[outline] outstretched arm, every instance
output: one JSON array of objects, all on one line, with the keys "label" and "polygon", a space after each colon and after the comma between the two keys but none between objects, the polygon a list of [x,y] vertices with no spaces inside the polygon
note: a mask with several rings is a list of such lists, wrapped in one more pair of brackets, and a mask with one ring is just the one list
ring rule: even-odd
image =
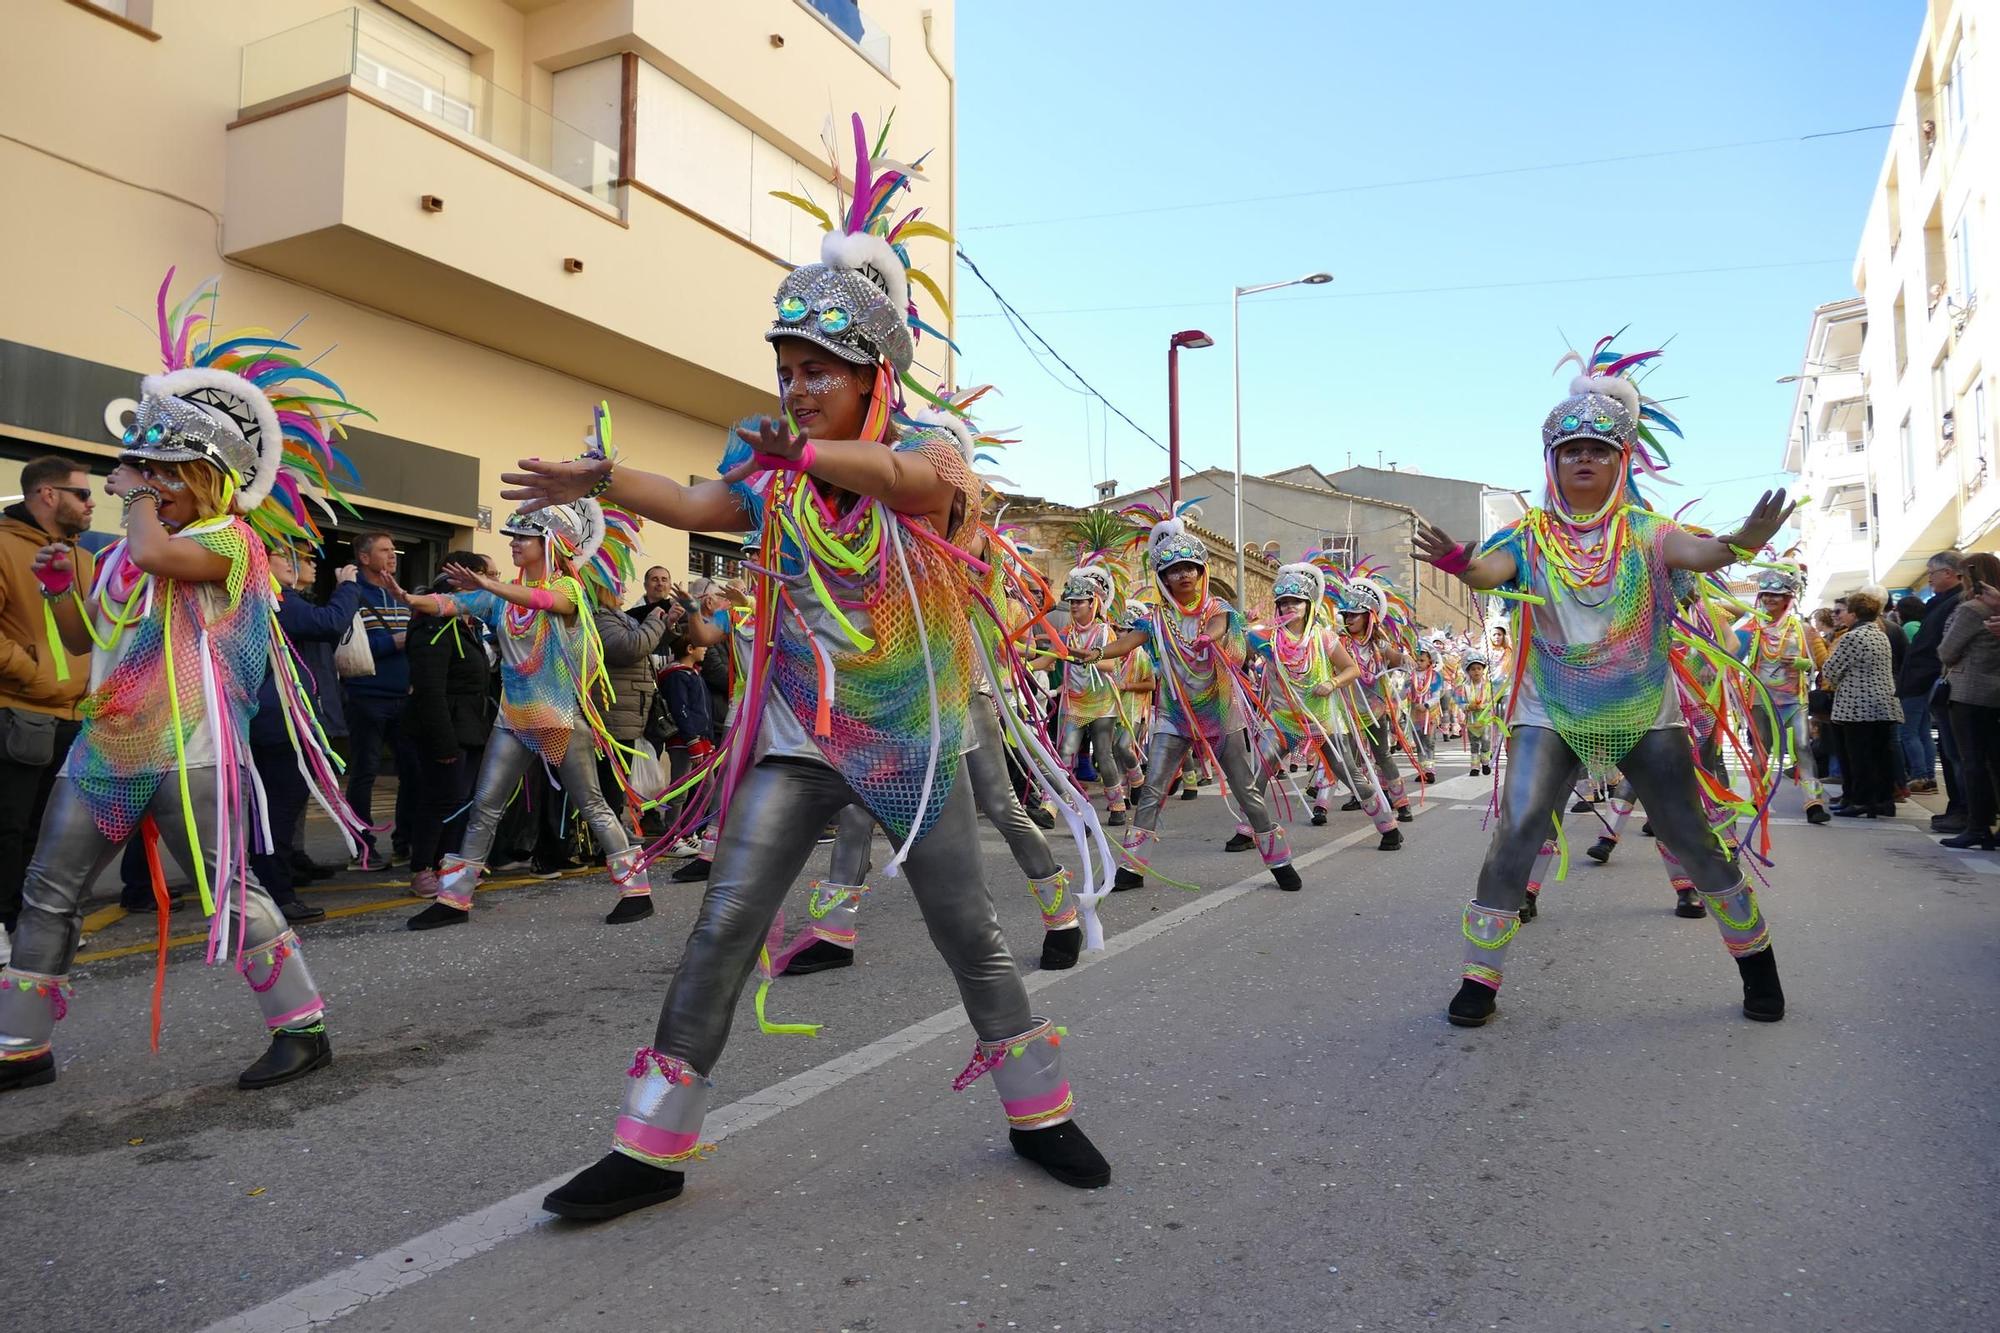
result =
[{"label": "outstretched arm", "polygon": [[1700,537],[1680,529],[1669,530],[1663,539],[1662,553],[1669,568],[1701,573],[1715,572],[1748,558],[1743,552],[1755,553],[1771,539],[1797,506],[1786,502],[1786,491],[1781,488],[1763,494],[1751,513],[1734,532],[1716,537]]},{"label": "outstretched arm", "polygon": [[802,471],[831,486],[881,501],[897,513],[929,518],[937,532],[949,527],[950,510],[959,493],[919,451],[892,449],[872,442],[811,440],[804,432],[793,432],[785,422],[764,417],[755,429],[739,428],[736,435],[753,450],[752,458],[730,470],[723,480],[735,483],[759,471]]},{"label": "outstretched arm", "polygon": [[1106,659],[1123,657],[1145,644],[1148,638],[1147,631],[1134,629],[1122,633],[1101,649],[1087,651],[1069,659],[1089,666]]},{"label": "outstretched arm", "polygon": [[1491,590],[1513,581],[1519,576],[1517,563],[1511,552],[1499,548],[1481,555],[1475,552],[1473,543],[1457,543],[1440,529],[1421,521],[1416,525],[1415,544],[1417,557],[1456,577],[1475,590]]},{"label": "outstretched arm", "polygon": [[523,509],[533,512],[552,504],[567,504],[585,497],[608,473],[610,485],[598,495],[604,502],[674,528],[692,531],[739,532],[750,526],[740,499],[727,482],[718,479],[688,485],[628,466],[614,467],[610,459],[580,459],[551,462],[531,458],[520,460],[518,472],[502,473],[503,499],[521,501]]}]

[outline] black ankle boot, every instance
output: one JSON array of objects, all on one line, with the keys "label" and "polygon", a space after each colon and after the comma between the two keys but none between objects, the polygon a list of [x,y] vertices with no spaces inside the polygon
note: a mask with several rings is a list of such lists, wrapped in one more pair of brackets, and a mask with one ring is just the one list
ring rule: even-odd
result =
[{"label": "black ankle boot", "polygon": [[1400,829],[1392,828],[1381,834],[1377,850],[1392,851],[1401,849],[1404,844],[1403,835]]},{"label": "black ankle boot", "polygon": [[807,975],[822,971],[848,967],[854,962],[854,950],[822,939],[818,940],[795,956],[786,966],[783,975],[792,976]]},{"label": "black ankle boot", "polygon": [[1414,814],[1408,805],[1402,805],[1395,808],[1395,819],[1399,822],[1413,822]]},{"label": "black ankle boot", "polygon": [[1115,892],[1131,890],[1143,887],[1145,881],[1142,874],[1127,868],[1121,867],[1116,871],[1111,891]]},{"label": "black ankle boot", "polygon": [[604,1220],[679,1197],[684,1185],[684,1173],[655,1166],[618,1152],[612,1152],[543,1198],[544,1210],[579,1222]]},{"label": "black ankle boot", "polygon": [[1231,837],[1225,844],[1224,848],[1225,852],[1234,853],[1250,850],[1256,846],[1254,838],[1249,834],[1238,832]]},{"label": "black ankle boot", "polygon": [[1526,894],[1519,916],[1521,922],[1526,923],[1535,920],[1538,915],[1537,893],[1530,892]]},{"label": "black ankle boot", "polygon": [[1781,1020],[1785,1013],[1785,1001],[1772,949],[1767,947],[1761,951],[1736,960],[1742,977],[1744,991],[1743,1010],[1745,1016],[1755,1021],[1774,1022]]},{"label": "black ankle boot", "polygon": [[1497,991],[1477,981],[1465,979],[1450,1003],[1447,1012],[1448,1021],[1454,1026],[1469,1027],[1483,1026],[1497,1014]]},{"label": "black ankle boot", "polygon": [[1831,816],[1825,806],[1821,804],[1816,804],[1806,807],[1806,818],[1811,825],[1823,825],[1831,822]]},{"label": "black ankle boot", "polygon": [[1044,932],[1040,965],[1043,970],[1064,970],[1074,967],[1079,959],[1083,943],[1083,933],[1080,927],[1073,926]]},{"label": "black ankle boot", "polygon": [[1302,890],[1302,879],[1293,865],[1288,862],[1279,866],[1271,867],[1271,872],[1278,887],[1285,892],[1296,892]]},{"label": "black ankle boot", "polygon": [[1313,810],[1310,821],[1313,826],[1324,826],[1327,822],[1327,812],[1322,808]]},{"label": "black ankle boot", "polygon": [[1677,900],[1674,914],[1678,917],[1690,919],[1699,919],[1706,916],[1706,908],[1699,892],[1693,889],[1679,889],[1677,893]]},{"label": "black ankle boot", "polygon": [[1996,850],[1996,840],[1992,834],[1975,832],[1969,829],[1964,832],[1941,840],[1939,846],[1952,849],[1975,849],[1991,851]]},{"label": "black ankle boot", "polygon": [[408,930],[421,931],[466,923],[469,919],[469,912],[443,903],[435,902],[407,921]]},{"label": "black ankle boot", "polygon": [[1065,1123],[1039,1130],[1009,1129],[1010,1142],[1017,1154],[1040,1166],[1059,1182],[1081,1189],[1102,1188],[1110,1183],[1111,1167],[1074,1121]]},{"label": "black ankle boot", "polygon": [[44,1085],[54,1082],[56,1078],[56,1069],[52,1051],[46,1051],[29,1059],[0,1063],[0,1093]]},{"label": "black ankle boot", "polygon": [[668,875],[671,882],[680,883],[700,882],[708,879],[712,863],[705,858],[695,857]]},{"label": "black ankle boot", "polygon": [[1617,844],[1608,837],[1600,837],[1594,845],[1586,850],[1586,855],[1599,864],[1606,864]]},{"label": "black ankle boot", "polygon": [[273,1033],[270,1047],[262,1057],[239,1075],[238,1087],[245,1090],[257,1090],[287,1082],[329,1065],[331,1061],[331,1045],[322,1024],[309,1031],[279,1029]]},{"label": "black ankle boot", "polygon": [[637,894],[626,896],[621,896],[604,919],[607,924],[622,924],[647,919],[655,914],[655,908],[651,894]]},{"label": "black ankle boot", "polygon": [[1344,812],[1350,812],[1362,810],[1362,803],[1356,798],[1351,797],[1344,802],[1340,808]]}]

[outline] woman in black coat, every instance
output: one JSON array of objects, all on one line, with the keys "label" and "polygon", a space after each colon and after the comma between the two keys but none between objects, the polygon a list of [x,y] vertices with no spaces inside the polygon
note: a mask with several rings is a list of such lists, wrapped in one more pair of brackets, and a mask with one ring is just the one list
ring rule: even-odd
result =
[{"label": "woman in black coat", "polygon": [[[437,871],[441,856],[456,849],[465,825],[473,784],[495,716],[489,686],[491,666],[479,621],[419,614],[412,619],[406,638],[411,694],[402,723],[421,758],[416,825],[411,838],[412,893],[433,898],[437,891]],[[491,572],[487,558],[468,551],[448,554],[445,562]],[[429,591],[450,592],[445,579]]]}]

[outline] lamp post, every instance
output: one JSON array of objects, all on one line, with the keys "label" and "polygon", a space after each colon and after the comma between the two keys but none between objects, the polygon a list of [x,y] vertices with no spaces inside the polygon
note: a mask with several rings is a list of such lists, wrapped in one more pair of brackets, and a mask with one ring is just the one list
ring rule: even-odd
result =
[{"label": "lamp post", "polygon": [[1214,346],[1212,338],[1204,332],[1197,330],[1187,330],[1171,335],[1168,357],[1170,486],[1170,509],[1178,505],[1180,498],[1180,441],[1179,418],[1178,352],[1184,348],[1202,349]]},{"label": "lamp post", "polygon": [[1233,387],[1234,422],[1234,494],[1233,505],[1234,539],[1236,546],[1236,603],[1241,607],[1246,596],[1246,575],[1244,549],[1242,424],[1241,395],[1240,301],[1242,297],[1297,285],[1322,285],[1333,281],[1333,274],[1316,272],[1296,279],[1258,285],[1234,287],[1232,295],[1232,353],[1234,360]]}]

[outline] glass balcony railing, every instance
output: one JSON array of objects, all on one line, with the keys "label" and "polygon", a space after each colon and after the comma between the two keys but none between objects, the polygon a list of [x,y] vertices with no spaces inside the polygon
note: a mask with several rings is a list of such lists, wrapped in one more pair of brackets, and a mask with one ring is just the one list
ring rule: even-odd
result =
[{"label": "glass balcony railing", "polygon": [[427,51],[395,27],[357,9],[347,9],[249,44],[242,53],[239,100],[242,113],[276,109],[329,89],[354,88],[456,136],[493,148],[536,168],[601,201],[612,203],[619,151],[434,52]]},{"label": "glass balcony railing", "polygon": [[844,36],[873,64],[885,75],[891,74],[890,39],[886,31],[862,11],[857,0],[798,0],[801,4],[822,16],[833,28]]}]

